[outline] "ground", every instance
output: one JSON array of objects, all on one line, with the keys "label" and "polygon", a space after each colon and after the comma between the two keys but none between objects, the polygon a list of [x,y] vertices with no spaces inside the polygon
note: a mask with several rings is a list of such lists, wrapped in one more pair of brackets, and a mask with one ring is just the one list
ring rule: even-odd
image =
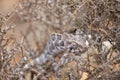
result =
[{"label": "ground", "polygon": [[[11,1],[5,0],[0,0],[0,56],[0,79],[6,80],[17,80],[21,79],[25,77],[25,80],[29,80],[34,77],[34,80],[40,79],[45,80],[97,80],[104,80],[104,79],[108,80],[112,79],[116,80],[120,79],[120,43],[120,7],[120,1],[118,0],[98,0],[100,1],[94,0],[80,0],[82,1],[76,0],[55,0],[57,1],[51,0],[10,0]],[[42,53],[45,48],[46,43],[49,37],[52,33],[61,33],[66,32],[71,34],[75,34],[75,30],[78,30],[76,29],[80,29],[82,33],[82,35],[86,36],[86,41],[89,42],[85,44],[89,44],[87,50],[83,54],[79,53],[78,55],[72,54],[68,55],[66,59],[75,58],[75,60],[68,62],[64,65],[60,65],[60,71],[56,72],[50,62],[44,65],[42,65],[42,69],[38,66],[32,67],[29,71],[25,71],[25,75],[23,72],[22,74],[23,68],[23,66],[31,60],[38,56],[42,54]],[[59,60],[61,59],[57,59],[58,64],[59,66]],[[33,54],[32,55],[32,59],[31,57],[29,53]]]}]

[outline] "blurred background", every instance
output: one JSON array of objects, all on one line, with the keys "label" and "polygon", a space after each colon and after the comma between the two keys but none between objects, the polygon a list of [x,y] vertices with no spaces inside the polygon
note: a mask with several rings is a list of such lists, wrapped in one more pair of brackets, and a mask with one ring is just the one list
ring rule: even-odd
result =
[{"label": "blurred background", "polygon": [[[1,52],[0,57],[0,66],[1,70],[0,75],[0,79],[9,80],[16,80],[23,79],[22,74],[18,72],[17,68],[14,66],[18,65],[21,71],[23,66],[21,62],[21,61],[24,57],[25,56],[29,58],[31,52],[34,57],[40,55],[43,51],[49,37],[52,33],[61,33],[65,32],[74,33],[74,29],[80,29],[84,34],[88,36],[89,48],[87,52],[87,54],[83,55],[85,59],[88,63],[88,65],[84,65],[84,68],[82,65],[82,71],[81,69],[77,71],[77,70],[76,66],[70,66],[72,65],[76,65],[76,62],[72,62],[67,64],[64,68],[62,68],[60,78],[56,77],[55,72],[50,71],[48,70],[49,73],[45,75],[49,76],[46,80],[100,80],[104,79],[109,80],[116,80],[120,79],[120,64],[119,66],[120,60],[120,1],[118,0],[63,0],[0,0],[0,43],[1,47],[0,48]],[[34,73],[30,73],[32,72],[30,71],[26,74],[27,76],[28,77],[24,76],[26,80],[34,80],[30,78],[32,77]],[[72,74],[72,78],[68,76],[68,73]],[[35,75],[37,75],[40,73],[35,73]],[[17,74],[12,74],[12,73],[16,73]],[[80,75],[77,74],[79,73]],[[37,80],[39,79],[34,79]]]}]

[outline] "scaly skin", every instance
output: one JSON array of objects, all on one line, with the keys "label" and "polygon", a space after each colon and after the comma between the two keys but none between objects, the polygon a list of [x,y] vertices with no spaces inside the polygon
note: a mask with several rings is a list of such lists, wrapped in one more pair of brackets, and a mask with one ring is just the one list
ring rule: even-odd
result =
[{"label": "scaly skin", "polygon": [[24,67],[25,70],[29,69],[31,66],[40,65],[44,64],[45,63],[49,60],[50,60],[60,54],[64,51],[68,50],[69,51],[74,50],[78,48],[79,48],[80,53],[81,52],[85,51],[86,47],[87,47],[85,43],[85,39],[81,36],[80,35],[76,35],[65,33],[61,34],[56,33],[52,34],[48,40],[48,41],[43,53],[41,53],[43,54],[39,56],[33,60],[30,61],[30,63],[26,64]]}]

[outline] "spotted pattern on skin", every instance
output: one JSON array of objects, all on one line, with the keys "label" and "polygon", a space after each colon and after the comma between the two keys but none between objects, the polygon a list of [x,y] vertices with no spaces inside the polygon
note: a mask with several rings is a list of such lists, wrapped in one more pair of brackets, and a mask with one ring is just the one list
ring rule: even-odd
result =
[{"label": "spotted pattern on skin", "polygon": [[31,67],[31,66],[40,65],[41,65],[51,59],[50,58],[50,57],[54,58],[56,56],[60,54],[64,51],[69,49],[69,51],[75,49],[77,49],[77,47],[81,48],[79,49],[81,53],[82,52],[85,51],[86,47],[87,47],[85,43],[86,42],[84,38],[83,37],[79,35],[75,35],[66,33],[61,34],[57,33],[53,33],[55,34],[52,34],[49,38],[44,51],[42,54],[42,55],[39,56],[33,60],[30,61],[30,63],[26,64],[24,67],[25,70]]}]

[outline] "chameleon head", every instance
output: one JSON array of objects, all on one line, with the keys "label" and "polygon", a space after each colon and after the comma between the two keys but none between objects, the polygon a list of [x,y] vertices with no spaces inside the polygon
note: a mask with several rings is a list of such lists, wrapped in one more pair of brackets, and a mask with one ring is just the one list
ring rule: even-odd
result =
[{"label": "chameleon head", "polygon": [[66,43],[67,41],[66,45],[67,44],[69,49],[72,50],[78,50],[80,52],[85,52],[87,49],[88,45],[86,44],[86,40],[83,36],[79,35],[71,35],[73,34],[69,35],[68,36]]}]

